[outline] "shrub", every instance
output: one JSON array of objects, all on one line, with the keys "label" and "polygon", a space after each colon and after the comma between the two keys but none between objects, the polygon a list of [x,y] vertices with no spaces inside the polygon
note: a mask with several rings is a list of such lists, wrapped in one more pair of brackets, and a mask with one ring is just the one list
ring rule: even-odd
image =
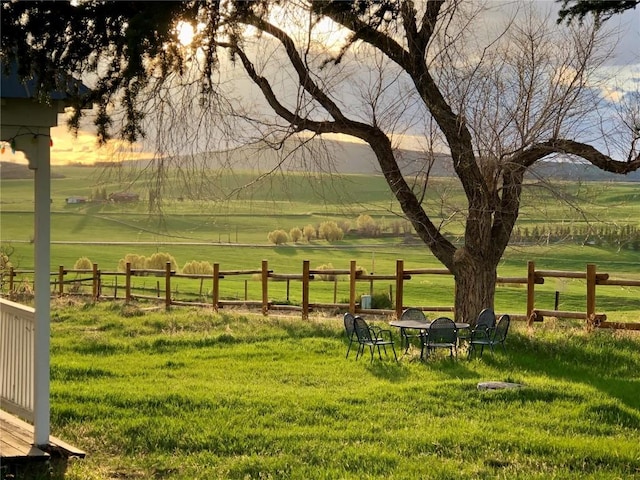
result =
[{"label": "shrub", "polygon": [[315,226],[308,224],[310,225],[306,225],[303,229],[303,235],[306,239],[308,241],[315,239],[317,235]]},{"label": "shrub", "polygon": [[0,287],[4,283],[6,275],[8,276],[13,265],[10,260],[10,256],[12,252],[10,252],[6,249],[4,247],[0,247]]},{"label": "shrub", "polygon": [[146,265],[146,257],[141,255],[133,254],[126,254],[124,258],[119,260],[118,267],[118,271],[122,271],[122,272],[126,271],[126,264],[130,263],[132,269],[144,269]]},{"label": "shrub", "polygon": [[359,266],[361,265],[356,265],[356,270],[361,270],[361,276],[369,275],[368,274],[368,270],[366,268]]},{"label": "shrub", "polygon": [[359,231],[362,235],[369,236],[376,236],[380,234],[381,230],[380,226],[376,222],[370,215],[362,214],[356,219],[356,224]]},{"label": "shrub", "polygon": [[371,299],[372,309],[392,309],[393,307],[392,301],[389,297],[388,293],[380,292],[374,292]]},{"label": "shrub", "polygon": [[276,245],[279,245],[287,243],[289,241],[289,237],[287,233],[283,230],[274,230],[274,231],[268,233],[268,240],[272,243]]},{"label": "shrub", "polygon": [[[331,274],[317,274],[317,278],[322,281],[334,281],[336,277],[335,275]],[[324,264],[317,267],[316,270],[334,270],[333,264],[329,263],[328,264]]]},{"label": "shrub", "polygon": [[335,221],[328,221],[321,224],[319,230],[319,234],[320,238],[323,238],[330,242],[333,241],[337,241],[342,239],[345,233],[338,226]]},{"label": "shrub", "polygon": [[93,266],[93,264],[89,258],[85,257],[80,257],[75,263],[73,267],[73,269],[82,270],[92,270]]},{"label": "shrub", "polygon": [[211,263],[207,261],[190,261],[185,264],[182,269],[182,273],[187,274],[196,274],[209,275],[213,273],[213,267]]},{"label": "shrub", "polygon": [[351,229],[351,222],[348,220],[342,220],[338,222],[338,226],[345,234],[349,232]]},{"label": "shrub", "polygon": [[303,233],[301,229],[297,227],[295,227],[290,230],[289,235],[290,238],[292,242],[296,243],[301,240],[302,236],[303,238]]},{"label": "shrub", "polygon": [[177,263],[173,256],[167,253],[163,252],[155,253],[146,259],[145,268],[149,269],[160,270],[164,270],[168,261],[171,265],[171,270],[178,270]]}]

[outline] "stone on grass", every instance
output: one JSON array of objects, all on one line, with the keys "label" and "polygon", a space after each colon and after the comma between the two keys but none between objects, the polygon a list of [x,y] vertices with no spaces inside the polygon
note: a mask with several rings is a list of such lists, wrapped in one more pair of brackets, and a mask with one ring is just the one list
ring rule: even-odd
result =
[{"label": "stone on grass", "polygon": [[477,388],[479,390],[496,390],[505,389],[522,388],[524,385],[516,383],[505,382],[499,381],[491,381],[487,382],[482,382],[478,383]]}]

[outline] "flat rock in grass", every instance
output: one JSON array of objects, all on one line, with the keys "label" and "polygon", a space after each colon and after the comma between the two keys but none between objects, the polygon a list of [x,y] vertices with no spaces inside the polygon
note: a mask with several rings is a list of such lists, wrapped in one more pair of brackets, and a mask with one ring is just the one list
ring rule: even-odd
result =
[{"label": "flat rock in grass", "polygon": [[516,383],[503,382],[499,381],[492,381],[488,382],[482,382],[478,383],[477,388],[479,390],[496,390],[507,389],[522,388],[524,385]]}]

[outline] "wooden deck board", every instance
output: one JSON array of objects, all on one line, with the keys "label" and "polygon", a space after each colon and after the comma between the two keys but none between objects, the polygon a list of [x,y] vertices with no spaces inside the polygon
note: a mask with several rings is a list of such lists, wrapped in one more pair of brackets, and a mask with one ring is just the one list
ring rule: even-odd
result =
[{"label": "wooden deck board", "polygon": [[87,453],[53,436],[50,436],[48,445],[40,448],[33,445],[34,427],[30,424],[4,411],[0,410],[0,455],[1,463],[40,461],[47,461],[50,457],[49,452],[53,451],[67,457],[75,457],[84,458]]}]

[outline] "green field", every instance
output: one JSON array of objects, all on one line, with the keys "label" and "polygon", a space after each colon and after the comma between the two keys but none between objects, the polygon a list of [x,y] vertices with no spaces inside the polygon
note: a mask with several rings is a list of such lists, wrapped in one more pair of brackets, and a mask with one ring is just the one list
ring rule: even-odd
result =
[{"label": "green field", "polygon": [[[414,348],[397,363],[387,357],[370,363],[368,353],[356,362],[353,349],[345,359],[347,344],[339,317],[314,316],[304,323],[301,319],[232,313],[214,314],[205,310],[175,309],[170,312],[144,311],[112,303],[54,305],[52,312],[51,413],[53,434],[86,451],[88,456],[57,468],[53,480],[169,479],[181,480],[248,479],[590,479],[628,479],[640,477],[640,380],[640,336],[631,332],[594,331],[545,321],[529,331],[523,323],[514,324],[507,338],[507,351],[467,360],[463,352],[455,362],[439,354],[425,362],[419,361],[419,348]],[[476,384],[488,381],[517,382],[524,389],[480,392]]]},{"label": "green field", "polygon": [[[334,268],[347,269],[352,260],[369,273],[394,274],[396,259],[404,259],[405,268],[436,268],[441,266],[420,241],[404,233],[407,222],[402,218],[382,176],[345,175],[341,176],[277,175],[255,183],[255,172],[212,175],[212,185],[199,200],[190,199],[177,177],[167,184],[163,214],[148,214],[145,200],[131,205],[102,202],[67,204],[64,199],[71,196],[89,197],[99,188],[108,193],[127,190],[145,195],[145,175],[139,175],[139,183],[129,185],[129,175],[110,173],[95,167],[53,167],[59,178],[52,178],[51,271],[57,271],[60,265],[70,269],[80,257],[87,257],[103,271],[115,271],[121,258],[130,253],[147,256],[165,251],[174,257],[179,269],[192,260],[218,263],[221,270],[259,269],[264,258],[275,273],[302,273],[302,261],[309,260],[312,269],[330,263]],[[624,234],[608,241],[605,232],[631,230],[640,228],[640,193],[636,184],[618,183],[563,183],[554,196],[538,184],[527,184],[516,230],[530,234],[527,242],[516,242],[506,251],[498,273],[504,277],[526,277],[527,261],[534,261],[537,269],[584,271],[587,263],[595,263],[599,272],[606,272],[615,278],[638,278],[640,270],[640,249],[630,243],[615,244]],[[1,180],[0,236],[3,249],[10,249],[13,267],[26,270],[33,269],[33,180]],[[276,246],[269,244],[267,236],[271,230],[318,225],[328,220],[352,226],[342,240],[330,243],[321,240]],[[454,282],[449,278],[431,276],[414,278],[406,284],[406,297],[414,304],[451,305]],[[598,309],[611,315],[611,307],[618,313],[609,320],[635,320],[640,309],[636,288],[602,287],[598,288]],[[536,288],[541,308],[552,308],[556,291],[560,292],[561,309],[584,311],[584,281],[557,280]],[[442,204],[442,219],[466,203],[453,178],[435,178],[426,200],[430,205]],[[223,298],[242,298],[247,287],[251,299],[260,299],[259,284],[249,277],[222,280]],[[523,287],[501,285],[496,296],[496,308],[524,313]],[[371,215],[382,228],[381,236],[364,237],[355,232],[356,218],[363,213]],[[311,302],[334,302],[334,285],[314,282]],[[200,282],[175,279],[174,287],[186,294],[200,293]],[[463,232],[455,214],[443,228],[453,238]],[[269,292],[275,300],[285,300],[285,285],[274,283]],[[564,230],[581,231],[591,227],[593,235],[557,236],[554,232]],[[348,281],[337,283],[337,302],[348,298]],[[375,292],[389,292],[389,282],[375,282]],[[291,284],[292,303],[299,302],[299,285]],[[558,201],[559,194],[572,199],[572,209]],[[153,288],[157,282],[152,278],[143,280],[144,288]],[[363,293],[370,293],[367,284],[359,284]]]},{"label": "green field", "polygon": [[[167,312],[141,304],[125,306],[120,302],[81,303],[70,296],[53,302],[51,316],[51,433],[88,452],[87,458],[54,465],[52,480],[173,479],[177,480],[242,479],[623,479],[640,477],[639,397],[640,339],[637,332],[586,329],[582,321],[548,319],[531,327],[515,321],[507,339],[507,351],[467,360],[463,352],[456,361],[441,357],[419,362],[419,349],[413,348],[400,361],[345,358],[347,344],[339,313],[314,313],[308,321],[271,312],[268,317],[230,309],[215,313],[208,309],[174,308]],[[329,221],[353,223],[362,212],[389,226],[402,220],[382,178],[354,176],[309,180],[302,175],[280,177],[226,199],[178,200],[179,192],[168,193],[163,216],[147,215],[145,203],[121,205],[104,203],[66,205],[64,198],[89,195],[100,183],[97,169],[63,167],[64,178],[52,179],[51,269],[71,268],[78,258],[87,257],[104,271],[114,270],[126,254],[170,253],[181,267],[190,260],[217,262],[222,270],[259,269],[263,258],[276,273],[301,273],[304,259],[314,268],[327,263],[346,270],[352,260],[369,272],[392,274],[399,258],[407,269],[441,267],[427,249],[410,236],[388,234],[367,239],[351,231],[339,242],[320,241],[276,246],[267,243],[267,232]],[[536,185],[527,190],[518,228],[552,232],[561,227],[638,228],[638,186],[623,184],[568,185],[590,216],[565,207]],[[640,278],[640,252],[629,245],[549,236],[532,242],[513,243],[500,263],[500,277],[526,277],[527,261],[534,261],[537,269],[584,271],[588,262],[615,278]],[[1,240],[16,267],[28,270],[33,264],[33,183],[29,180],[2,180]],[[598,286],[597,307],[613,321],[640,321],[638,287]],[[408,304],[452,305],[454,281],[446,276],[415,276],[404,284]],[[561,279],[536,286],[536,307],[552,310],[556,291],[560,293],[560,309],[585,311],[585,286],[582,280]],[[527,292],[523,286],[498,285],[495,310],[524,313]],[[248,287],[250,297],[260,299],[259,283],[250,277],[222,279],[223,297],[241,298]],[[331,302],[336,288],[339,302],[348,296],[348,282],[312,282],[310,302]],[[452,179],[439,179],[429,202],[438,202],[445,193],[450,210],[465,204]],[[477,383],[494,380],[521,383],[524,389],[478,392]],[[200,281],[174,278],[171,287],[195,297]],[[251,179],[249,174],[226,179],[218,191],[230,191]],[[286,282],[269,282],[270,299],[284,300]],[[455,220],[444,227],[453,238],[461,232]],[[109,192],[127,189],[119,182],[104,183]],[[378,281],[374,292],[387,292],[392,282]],[[291,283],[292,304],[299,301],[299,284]],[[154,277],[141,277],[147,289],[158,283]],[[369,293],[367,282],[358,284],[359,293]],[[366,317],[383,327],[386,319]]]}]

